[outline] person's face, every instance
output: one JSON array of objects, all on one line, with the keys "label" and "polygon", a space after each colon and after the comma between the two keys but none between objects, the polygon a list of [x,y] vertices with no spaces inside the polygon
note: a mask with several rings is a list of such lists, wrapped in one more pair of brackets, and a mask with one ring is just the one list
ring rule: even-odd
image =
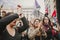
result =
[{"label": "person's face", "polygon": [[6,13],[2,13],[2,17],[5,17]]},{"label": "person's face", "polygon": [[38,28],[39,21],[40,20],[36,20],[34,24],[36,28],[37,26]]},{"label": "person's face", "polygon": [[16,23],[17,19],[13,20],[10,24],[11,27],[12,25],[12,27],[16,25]]},{"label": "person's face", "polygon": [[45,16],[44,23],[48,23],[49,21],[50,20],[46,17]]}]

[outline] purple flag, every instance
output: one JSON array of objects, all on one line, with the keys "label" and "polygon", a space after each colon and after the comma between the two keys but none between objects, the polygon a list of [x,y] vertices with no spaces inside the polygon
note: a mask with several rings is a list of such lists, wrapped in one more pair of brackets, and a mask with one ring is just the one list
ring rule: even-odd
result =
[{"label": "purple flag", "polygon": [[38,0],[35,0],[35,4],[36,8],[40,8],[40,6],[37,1]]}]

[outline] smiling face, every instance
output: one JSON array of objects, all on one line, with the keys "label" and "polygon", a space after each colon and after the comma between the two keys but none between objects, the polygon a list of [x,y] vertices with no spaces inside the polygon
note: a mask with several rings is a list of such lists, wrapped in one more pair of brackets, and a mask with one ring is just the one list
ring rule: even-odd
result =
[{"label": "smiling face", "polygon": [[40,21],[37,19],[34,21],[34,26],[37,28]]}]

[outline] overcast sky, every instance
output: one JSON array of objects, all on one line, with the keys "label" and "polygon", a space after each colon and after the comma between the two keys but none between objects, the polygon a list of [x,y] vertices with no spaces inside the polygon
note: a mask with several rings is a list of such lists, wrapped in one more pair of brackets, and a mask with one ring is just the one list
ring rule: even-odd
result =
[{"label": "overcast sky", "polygon": [[[17,8],[17,5],[21,5],[23,8],[27,8],[31,7],[34,8],[35,4],[35,0],[0,0],[0,5],[3,4],[4,6],[4,8],[13,8],[11,9]],[[45,8],[44,1],[42,0],[37,0],[37,1],[39,4],[41,8],[40,11],[44,13]]]}]

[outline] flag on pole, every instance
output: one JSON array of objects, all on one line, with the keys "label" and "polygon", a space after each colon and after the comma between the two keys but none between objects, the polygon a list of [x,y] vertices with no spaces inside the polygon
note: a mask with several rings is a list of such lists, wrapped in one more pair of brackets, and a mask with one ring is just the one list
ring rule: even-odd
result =
[{"label": "flag on pole", "polygon": [[53,20],[53,21],[56,25],[56,10],[55,8],[52,14]]},{"label": "flag on pole", "polygon": [[45,10],[45,13],[48,13],[48,6]]},{"label": "flag on pole", "polygon": [[39,12],[40,6],[37,1],[38,0],[35,0],[35,6],[36,10],[35,8],[33,15],[36,17],[39,17],[40,15],[40,10]]},{"label": "flag on pole", "polygon": [[45,10],[45,16],[48,16],[48,7],[46,7]]},{"label": "flag on pole", "polygon": [[36,8],[40,8],[40,6],[37,1],[38,0],[35,0],[35,6]]},{"label": "flag on pole", "polygon": [[52,17],[56,17],[56,10],[55,8],[52,14]]}]

